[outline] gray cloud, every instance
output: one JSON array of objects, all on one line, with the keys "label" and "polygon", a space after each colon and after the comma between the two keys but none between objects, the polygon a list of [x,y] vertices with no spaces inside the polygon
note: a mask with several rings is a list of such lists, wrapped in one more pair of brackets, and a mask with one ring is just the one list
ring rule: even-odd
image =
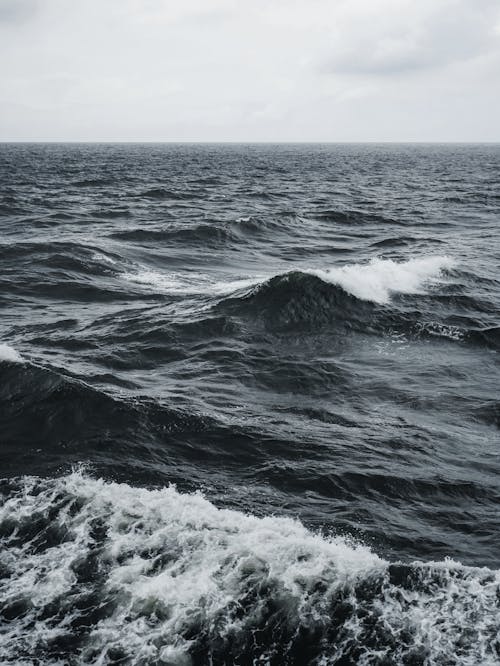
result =
[{"label": "gray cloud", "polygon": [[499,140],[500,90],[498,85],[500,24],[499,0],[256,0],[246,3],[237,0],[0,0],[0,140],[263,140],[361,141],[366,140]]},{"label": "gray cloud", "polygon": [[0,22],[11,23],[23,22],[33,16],[38,10],[38,4],[37,0],[0,0]]},{"label": "gray cloud", "polygon": [[440,6],[438,2],[432,11],[413,22],[411,16],[406,24],[388,22],[389,25],[380,30],[380,26],[362,24],[354,27],[347,43],[342,41],[333,48],[333,53],[321,63],[320,69],[325,72],[360,75],[377,75],[382,76],[409,73],[467,60],[498,48],[500,39],[494,30],[494,22],[498,12],[498,4],[487,0],[472,3],[467,0],[456,0]]}]

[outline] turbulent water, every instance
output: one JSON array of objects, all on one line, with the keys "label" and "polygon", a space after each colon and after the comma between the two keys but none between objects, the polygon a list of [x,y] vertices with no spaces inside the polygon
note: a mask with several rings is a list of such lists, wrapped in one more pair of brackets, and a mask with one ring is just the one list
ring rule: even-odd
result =
[{"label": "turbulent water", "polygon": [[0,664],[277,665],[415,665],[498,664],[500,659],[500,275],[500,146],[338,145],[5,145],[0,146],[0,649]]}]

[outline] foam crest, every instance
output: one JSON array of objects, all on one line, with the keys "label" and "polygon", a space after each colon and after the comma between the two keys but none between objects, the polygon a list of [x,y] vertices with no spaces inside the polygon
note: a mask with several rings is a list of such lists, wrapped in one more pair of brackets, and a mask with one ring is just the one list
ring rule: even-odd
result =
[{"label": "foam crest", "polygon": [[77,472],[58,480],[25,478],[17,482],[4,482],[4,502],[0,510],[2,582],[0,586],[0,612],[8,618],[0,648],[0,660],[27,659],[43,653],[45,664],[76,655],[80,664],[120,662],[137,664],[268,663],[411,663],[494,663],[498,648],[495,637],[498,623],[500,578],[497,572],[464,567],[455,562],[389,564],[365,547],[310,532],[297,521],[276,517],[258,518],[231,510],[219,509],[198,494],[180,494],[173,487],[149,490],[93,479]]},{"label": "foam crest", "polygon": [[446,256],[432,256],[412,259],[405,262],[397,262],[392,260],[375,258],[367,264],[354,264],[325,270],[317,269],[311,269],[306,271],[319,277],[323,280],[337,285],[358,298],[384,304],[390,300],[391,295],[395,293],[410,294],[420,293],[425,285],[439,280],[445,270],[453,268],[455,264],[454,260]]},{"label": "foam crest", "polygon": [[247,289],[259,283],[263,277],[245,278],[225,281],[212,278],[208,275],[197,273],[188,273],[184,274],[163,272],[155,270],[140,270],[135,273],[126,273],[124,276],[128,281],[151,288],[158,292],[176,295],[222,295],[230,294],[242,289]]},{"label": "foam crest", "polygon": [[0,343],[0,361],[4,361],[22,363],[23,359],[21,355],[13,348],[11,346],[4,343]]},{"label": "foam crest", "polygon": [[[431,256],[412,259],[405,262],[397,262],[392,260],[375,258],[366,264],[355,264],[323,269],[291,266],[292,271],[315,275],[325,282],[339,286],[348,293],[360,299],[382,304],[386,304],[394,293],[410,294],[421,293],[425,286],[439,281],[444,271],[455,266],[454,260],[446,256]],[[158,292],[179,295],[201,295],[226,296],[241,290],[264,286],[269,280],[288,274],[278,273],[225,280],[198,273],[169,273],[156,270],[142,269],[124,274],[124,278],[131,282],[151,288]]]}]

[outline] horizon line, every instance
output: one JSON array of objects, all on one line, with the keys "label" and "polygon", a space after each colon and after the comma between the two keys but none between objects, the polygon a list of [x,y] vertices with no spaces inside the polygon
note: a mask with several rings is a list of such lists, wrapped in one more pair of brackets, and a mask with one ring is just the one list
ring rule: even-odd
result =
[{"label": "horizon line", "polygon": [[415,140],[411,139],[401,140],[276,140],[216,140],[182,139],[8,139],[0,138],[0,144],[174,144],[194,144],[217,145],[223,144],[232,145],[321,145],[329,144],[333,145],[340,144],[346,145],[373,144],[398,144],[471,145],[493,145],[500,144],[500,139],[496,140]]}]

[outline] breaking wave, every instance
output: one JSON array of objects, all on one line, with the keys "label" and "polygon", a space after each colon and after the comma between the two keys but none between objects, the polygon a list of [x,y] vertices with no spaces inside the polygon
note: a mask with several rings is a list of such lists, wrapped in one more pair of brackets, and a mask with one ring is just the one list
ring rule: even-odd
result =
[{"label": "breaking wave", "polygon": [[439,280],[445,270],[449,270],[455,266],[453,259],[445,256],[432,256],[412,259],[405,262],[398,262],[387,259],[374,259],[367,264],[355,264],[324,270],[315,269],[308,271],[325,281],[341,286],[344,290],[360,299],[372,301],[381,304],[388,303],[392,294],[412,294],[419,293],[427,284]]},{"label": "breaking wave", "polygon": [[329,284],[313,273],[294,272],[277,276],[260,285],[245,295],[228,298],[220,304],[223,309],[242,315],[249,315],[256,320],[262,320],[269,329],[317,328],[328,324],[345,325],[349,327],[364,328],[369,317],[375,314],[375,307],[373,303],[359,300],[335,284]]},{"label": "breaking wave", "polygon": [[18,363],[23,362],[21,355],[13,348],[7,344],[3,343],[0,343],[0,362],[3,361]]},{"label": "breaking wave", "polygon": [[391,300],[394,295],[413,295],[456,307],[463,302],[470,310],[476,300],[469,296],[441,293],[428,289],[440,284],[446,286],[446,273],[455,266],[454,260],[444,256],[431,256],[400,262],[391,260],[375,259],[365,264],[350,264],[329,269],[302,269],[267,277],[253,276],[230,279],[221,279],[195,272],[169,272],[143,267],[121,274],[126,280],[150,291],[178,296],[191,296],[200,295],[217,300],[208,308],[242,316],[251,316],[254,321],[263,321],[266,327],[271,329],[318,328],[328,325],[370,333],[392,330],[415,337],[437,337],[457,342],[468,342],[495,348],[497,329],[485,327],[478,319],[454,317],[440,321],[428,318],[425,299],[421,304],[424,310],[404,310]]},{"label": "breaking wave", "polygon": [[125,273],[123,277],[128,281],[152,289],[157,292],[178,295],[197,295],[220,296],[231,294],[239,290],[246,289],[259,283],[259,278],[245,278],[230,280],[216,280],[207,275],[194,272],[190,273],[168,272],[144,268],[137,271]]},{"label": "breaking wave", "polygon": [[[446,268],[451,268],[453,262],[445,256],[411,260],[403,263],[377,259],[365,265],[354,264],[328,270],[312,269],[281,274],[259,284],[248,293],[225,299],[221,307],[242,314],[249,314],[253,317],[264,321],[266,326],[273,329],[316,328],[331,324],[342,327],[366,332],[383,331],[391,327],[417,334],[439,334],[447,337],[452,328],[435,323],[429,330],[419,322],[419,312],[414,318],[387,307],[391,294],[420,294],[425,286],[438,280]],[[453,339],[462,339],[462,335],[456,334]]]},{"label": "breaking wave", "polygon": [[500,573],[484,568],[469,568],[452,561],[425,563],[388,563],[363,546],[310,532],[297,521],[276,517],[258,518],[232,510],[219,509],[198,494],[181,494],[173,487],[150,490],[94,479],[79,471],[53,481],[32,477],[3,481],[0,513],[1,555],[0,611],[4,620],[0,659],[25,663],[35,655],[46,664],[66,663],[195,664],[263,663],[272,664],[445,664],[494,664],[500,656],[497,621],[500,610]]},{"label": "breaking wave", "polygon": [[[405,262],[398,262],[388,259],[373,259],[367,264],[353,264],[326,269],[310,268],[298,268],[288,273],[271,275],[266,277],[258,276],[220,281],[209,280],[207,276],[193,273],[182,279],[187,285],[181,287],[182,293],[210,293],[214,295],[234,292],[245,287],[254,287],[265,290],[272,284],[287,280],[302,273],[316,276],[323,282],[341,287],[345,292],[359,299],[380,304],[388,303],[392,294],[418,294],[428,285],[438,282],[446,271],[456,266],[454,260],[445,256],[432,256],[412,259]],[[168,274],[160,271],[143,269],[133,273],[128,273],[124,276],[133,281],[168,290],[178,291],[181,278],[176,274]]]}]

